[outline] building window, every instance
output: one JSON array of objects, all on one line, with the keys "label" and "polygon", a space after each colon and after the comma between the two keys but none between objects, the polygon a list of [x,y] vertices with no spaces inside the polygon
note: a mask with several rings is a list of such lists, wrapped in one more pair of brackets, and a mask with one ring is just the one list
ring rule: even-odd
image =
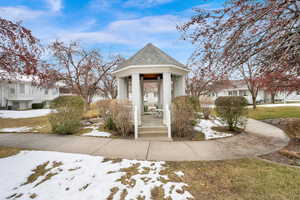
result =
[{"label": "building window", "polygon": [[21,94],[25,94],[25,84],[21,84],[20,83],[19,88]]},{"label": "building window", "polygon": [[248,96],[248,94],[247,90],[240,90],[239,93],[240,96]]},{"label": "building window", "polygon": [[300,91],[298,91],[297,90],[296,95],[300,95]]},{"label": "building window", "polygon": [[45,95],[48,95],[48,89],[45,89]]},{"label": "building window", "polygon": [[237,91],[228,91],[228,96],[237,96]]}]

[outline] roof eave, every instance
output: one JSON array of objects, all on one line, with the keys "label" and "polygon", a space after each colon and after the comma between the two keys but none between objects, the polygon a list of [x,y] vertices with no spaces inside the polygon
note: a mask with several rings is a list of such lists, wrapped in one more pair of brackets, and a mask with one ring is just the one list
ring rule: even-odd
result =
[{"label": "roof eave", "polygon": [[168,67],[175,68],[188,72],[192,71],[191,70],[183,67],[178,67],[180,66],[170,64],[170,65],[165,64],[161,65],[163,64],[159,65],[130,65],[117,70],[113,72],[112,73],[112,74],[116,74],[123,71],[134,68],[140,68],[155,67]]}]

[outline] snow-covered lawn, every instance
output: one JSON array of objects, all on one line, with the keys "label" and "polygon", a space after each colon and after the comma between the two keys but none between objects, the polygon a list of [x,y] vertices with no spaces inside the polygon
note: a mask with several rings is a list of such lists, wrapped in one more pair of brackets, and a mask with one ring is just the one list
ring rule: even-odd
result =
[{"label": "snow-covered lawn", "polygon": [[53,111],[50,109],[35,109],[33,110],[18,111],[6,110],[1,110],[0,113],[0,118],[11,118],[15,119],[20,118],[28,118],[39,117],[47,115]]},{"label": "snow-covered lawn", "polygon": [[216,120],[210,119],[212,120],[207,120],[201,119],[199,123],[193,128],[197,131],[198,131],[202,132],[205,136],[206,141],[207,140],[211,139],[227,137],[232,136],[232,134],[228,133],[219,132],[212,129],[212,127],[214,127],[223,126],[221,122],[219,120],[215,119]]},{"label": "snow-covered lawn", "polygon": [[45,126],[38,126],[32,127],[24,126],[22,127],[18,127],[8,128],[4,128],[0,129],[0,132],[15,133],[30,132],[38,132],[38,129],[40,129],[44,127]]},{"label": "snow-covered lawn", "polygon": [[4,128],[0,129],[0,132],[27,132],[33,129],[31,128],[33,127],[28,127],[24,126],[26,127],[22,127],[8,128]]},{"label": "snow-covered lawn", "polygon": [[151,199],[151,194],[162,190],[165,198],[182,200],[192,198],[192,196],[186,189],[187,184],[182,181],[183,172],[179,171],[175,172],[167,172],[173,176],[170,176],[163,171],[166,167],[164,162],[157,162],[130,160],[108,160],[98,156],[39,151],[21,151],[18,155],[0,159],[0,199],[11,199],[26,200],[30,199],[41,200],[47,199],[56,200],[78,200],[87,199],[91,200],[108,199],[120,200],[122,195],[126,199]]}]

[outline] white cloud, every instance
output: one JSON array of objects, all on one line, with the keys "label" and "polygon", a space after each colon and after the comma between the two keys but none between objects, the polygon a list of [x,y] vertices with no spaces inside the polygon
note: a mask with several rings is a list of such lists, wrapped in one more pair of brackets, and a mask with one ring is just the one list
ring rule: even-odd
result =
[{"label": "white cloud", "polygon": [[161,16],[151,16],[134,19],[124,20],[118,20],[111,23],[108,26],[101,30],[92,32],[82,31],[76,32],[71,30],[67,32],[63,31],[58,33],[57,37],[61,40],[68,41],[75,40],[79,40],[85,43],[105,43],[122,44],[139,46],[145,42],[168,43],[166,40],[179,37],[176,28],[176,23],[182,20],[179,17],[171,15],[163,15]]},{"label": "white cloud", "polygon": [[113,22],[107,28],[111,31],[126,31],[130,32],[149,33],[154,33],[171,32],[176,30],[176,24],[179,20],[180,19],[176,16],[170,15],[164,15],[160,16],[151,16],[139,18],[138,19],[120,20]]},{"label": "white cloud", "polygon": [[108,33],[109,32],[104,32],[98,31],[100,32],[88,32],[68,33],[63,33],[57,36],[59,40],[70,41],[80,41],[84,43],[109,43],[126,44],[130,44],[130,41],[122,37],[117,36],[119,35]]},{"label": "white cloud", "polygon": [[110,8],[113,2],[109,0],[91,0],[89,4],[90,7],[94,9],[106,9]]},{"label": "white cloud", "polygon": [[60,11],[63,7],[63,3],[62,0],[46,0],[46,1],[48,4],[51,10],[51,11],[56,12]]},{"label": "white cloud", "polygon": [[21,20],[34,19],[40,17],[40,16],[45,13],[43,11],[35,10],[30,9],[24,6],[18,6],[14,7],[0,7],[0,16],[6,19],[12,20],[15,21]]},{"label": "white cloud", "polygon": [[124,6],[127,7],[136,7],[147,8],[162,4],[165,4],[170,2],[174,0],[129,0],[125,2]]}]

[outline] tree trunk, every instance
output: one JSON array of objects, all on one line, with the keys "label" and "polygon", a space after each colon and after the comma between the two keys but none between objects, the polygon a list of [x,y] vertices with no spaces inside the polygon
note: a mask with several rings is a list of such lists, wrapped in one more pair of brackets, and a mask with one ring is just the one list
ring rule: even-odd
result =
[{"label": "tree trunk", "polygon": [[252,99],[253,109],[256,109],[256,96],[252,96]]},{"label": "tree trunk", "polygon": [[271,100],[272,104],[275,104],[275,94],[271,94]]}]

